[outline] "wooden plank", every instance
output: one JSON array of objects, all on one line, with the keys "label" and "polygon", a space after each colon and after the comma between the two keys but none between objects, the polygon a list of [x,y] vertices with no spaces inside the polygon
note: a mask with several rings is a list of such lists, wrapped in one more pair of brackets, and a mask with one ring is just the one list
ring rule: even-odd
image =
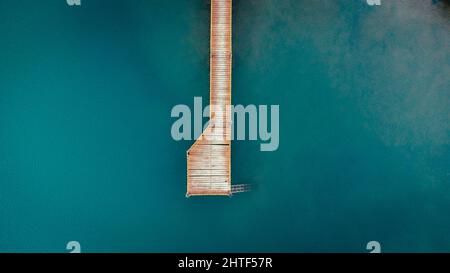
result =
[{"label": "wooden plank", "polygon": [[231,117],[230,113],[231,97],[232,40],[232,0],[211,0],[211,23],[210,46],[210,125],[187,152],[187,195],[231,195]]}]

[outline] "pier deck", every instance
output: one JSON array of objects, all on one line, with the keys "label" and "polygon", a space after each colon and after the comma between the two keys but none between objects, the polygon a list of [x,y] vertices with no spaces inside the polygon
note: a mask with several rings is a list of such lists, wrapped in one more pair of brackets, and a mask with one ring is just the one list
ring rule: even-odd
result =
[{"label": "pier deck", "polygon": [[232,40],[232,0],[211,0],[211,22],[210,45],[210,124],[187,152],[187,196],[196,195],[229,195],[232,193],[231,186],[231,140],[230,136],[231,128],[231,118],[230,114],[231,96]]}]

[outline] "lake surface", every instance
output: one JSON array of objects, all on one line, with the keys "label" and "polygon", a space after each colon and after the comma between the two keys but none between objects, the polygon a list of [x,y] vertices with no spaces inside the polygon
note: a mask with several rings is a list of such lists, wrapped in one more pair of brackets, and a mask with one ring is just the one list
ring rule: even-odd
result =
[{"label": "lake surface", "polygon": [[203,96],[205,103],[209,98],[209,0],[154,1],[146,0],[117,1],[82,0],[82,7],[69,7],[64,0],[42,1],[1,0],[0,9],[0,252],[66,252],[66,242],[79,241],[84,252],[366,252],[367,241],[380,241],[383,252],[450,252],[450,6],[444,1],[382,1],[382,6],[368,6],[365,1],[323,0],[235,0],[233,6],[233,104],[280,105],[280,146],[276,152],[260,152],[258,141],[233,141],[232,174],[234,183],[251,183],[256,186],[252,192],[226,197],[186,197],[186,151],[193,141],[173,141],[169,131],[175,119],[170,117],[172,106],[179,104],[193,105],[193,96]]}]

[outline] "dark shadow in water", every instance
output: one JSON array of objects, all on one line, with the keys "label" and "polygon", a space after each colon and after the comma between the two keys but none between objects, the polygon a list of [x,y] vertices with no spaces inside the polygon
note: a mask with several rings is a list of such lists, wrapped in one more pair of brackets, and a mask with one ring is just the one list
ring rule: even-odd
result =
[{"label": "dark shadow in water", "polygon": [[439,11],[440,15],[445,18],[450,18],[450,0],[432,0],[432,4],[436,6],[441,8]]},{"label": "dark shadow in water", "polygon": [[447,9],[450,10],[450,0],[432,0],[432,3],[435,4],[441,4],[439,5],[443,7],[443,8],[447,10]]},{"label": "dark shadow in water", "polygon": [[432,0],[433,4],[442,3],[445,5],[449,5],[450,4],[450,0]]}]

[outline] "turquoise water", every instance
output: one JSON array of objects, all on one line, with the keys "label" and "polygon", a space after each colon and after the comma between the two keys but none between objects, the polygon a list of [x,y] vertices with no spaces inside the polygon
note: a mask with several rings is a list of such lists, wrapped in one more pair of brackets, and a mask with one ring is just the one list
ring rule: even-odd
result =
[{"label": "turquoise water", "polygon": [[253,192],[227,197],[185,198],[186,184],[185,152],[192,142],[174,142],[170,136],[170,109],[177,104],[193,105],[193,96],[209,97],[209,5],[207,0],[154,1],[146,0],[118,1],[82,0],[82,7],[68,7],[64,0],[44,1],[0,0],[0,252],[64,252],[67,241],[80,241],[83,252],[197,252],[201,251],[338,252],[366,252],[367,241],[380,241],[383,252],[450,252],[450,7],[444,2],[421,1],[382,1],[382,6],[370,7],[364,1],[234,0],[234,28],[233,103],[238,104],[280,104],[280,148],[275,152],[259,152],[259,142],[233,142],[233,183],[253,183],[257,188]]}]

